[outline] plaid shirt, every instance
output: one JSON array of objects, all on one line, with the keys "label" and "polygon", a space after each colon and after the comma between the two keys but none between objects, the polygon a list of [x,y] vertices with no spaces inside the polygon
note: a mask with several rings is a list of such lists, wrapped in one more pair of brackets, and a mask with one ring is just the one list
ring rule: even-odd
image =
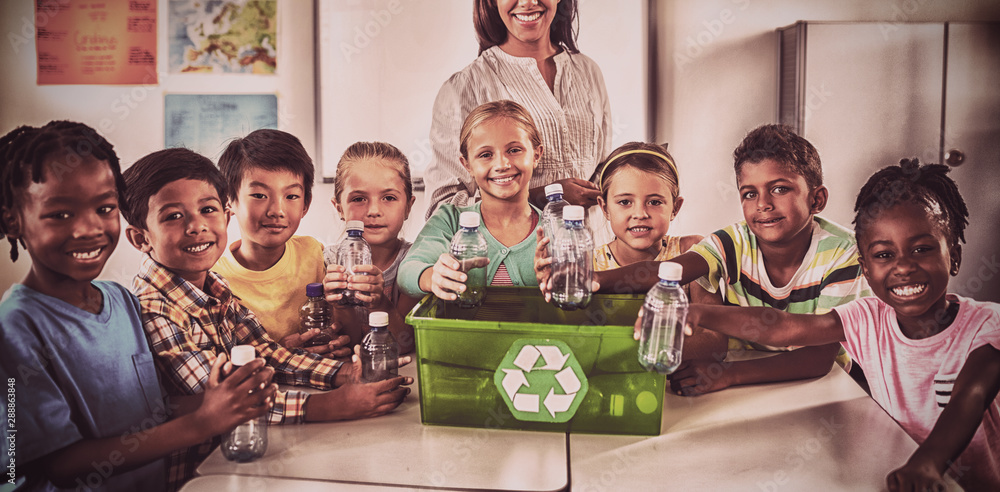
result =
[{"label": "plaid shirt", "polygon": [[[133,289],[140,302],[143,326],[169,394],[193,395],[203,392],[206,388],[212,364],[220,352],[229,355],[233,346],[249,344],[255,347],[258,356],[265,359],[267,364],[275,369],[273,381],[280,384],[310,386],[319,389],[334,388],[334,378],[342,363],[297,349],[289,350],[279,345],[269,337],[254,315],[233,294],[224,278],[214,272],[208,271],[204,292],[145,255],[139,272],[134,280]],[[199,445],[173,454],[169,460],[168,488],[173,489],[194,475],[195,468],[221,441],[221,435]],[[304,408],[309,395],[300,391],[278,391],[269,419],[272,424],[305,422]]]}]

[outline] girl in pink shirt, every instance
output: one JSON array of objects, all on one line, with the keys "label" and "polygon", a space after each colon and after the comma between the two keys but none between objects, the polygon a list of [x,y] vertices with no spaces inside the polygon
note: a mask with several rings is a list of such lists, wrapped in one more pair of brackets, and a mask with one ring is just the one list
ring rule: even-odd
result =
[{"label": "girl in pink shirt", "polygon": [[[856,300],[824,315],[796,315],[773,309],[691,305],[688,321],[731,335],[774,345],[818,345],[838,340],[864,369],[874,399],[920,445],[907,462],[887,476],[889,490],[941,490],[943,474],[949,472],[967,490],[1000,490],[1000,348],[1000,304],[981,302],[947,293],[949,275],[958,275],[968,211],[954,181],[945,175],[950,169],[942,165],[920,166],[916,160],[906,160],[876,172],[861,189],[854,209],[861,268],[876,297]],[[747,333],[745,327],[765,327],[757,333]]]}]

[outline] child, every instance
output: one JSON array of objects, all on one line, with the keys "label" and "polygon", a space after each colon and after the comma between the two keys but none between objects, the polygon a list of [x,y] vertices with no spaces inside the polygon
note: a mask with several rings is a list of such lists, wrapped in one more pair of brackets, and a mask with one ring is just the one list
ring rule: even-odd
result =
[{"label": "child", "polygon": [[[356,268],[369,275],[356,275],[347,280],[344,267],[336,264],[338,244],[328,245],[323,253],[328,269],[325,281],[327,290],[359,289],[359,299],[366,301],[369,310],[389,313],[389,328],[399,345],[400,353],[408,353],[414,349],[413,328],[404,322],[404,317],[416,304],[418,299],[400,293],[396,280],[400,264],[412,245],[398,235],[408,217],[414,202],[409,164],[405,155],[392,145],[380,142],[357,142],[348,148],[339,161],[335,181],[335,193],[331,200],[339,213],[341,220],[359,220],[364,222],[364,237],[372,249],[373,266],[365,265]],[[364,320],[343,325],[353,344],[360,343],[368,322]],[[370,286],[375,290],[364,290]]]},{"label": "child", "polygon": [[681,209],[683,198],[679,194],[679,179],[675,162],[666,149],[658,145],[638,142],[630,142],[616,149],[601,168],[597,184],[602,194],[596,199],[614,234],[614,240],[595,249],[594,266],[595,271],[603,271],[645,260],[665,261],[686,251],[703,238],[699,236],[667,236],[670,223]]},{"label": "child", "polygon": [[347,337],[335,338],[332,332],[320,335],[317,329],[300,335],[299,309],[307,301],[306,284],[323,282],[325,271],[321,244],[311,237],[294,235],[311,202],[314,173],[314,164],[296,136],[279,130],[261,129],[231,142],[219,159],[219,167],[225,178],[229,208],[240,228],[242,238],[230,244],[214,267],[214,271],[222,275],[243,304],[254,313],[271,338],[288,348],[301,347],[318,335],[330,339],[329,343],[305,349],[314,352],[341,357],[351,355]]},{"label": "child", "polygon": [[[830,308],[868,294],[858,263],[856,242],[851,231],[815,215],[826,207],[828,192],[822,183],[822,171],[818,152],[809,142],[783,125],[764,125],[750,132],[734,151],[734,164],[744,220],[714,233],[687,252],[671,260],[683,266],[682,284],[697,279],[700,286],[721,296],[724,303],[745,306],[771,306],[794,313],[826,313]],[[793,350],[758,345],[749,348],[789,351],[776,357],[740,361],[710,361],[703,359],[686,361],[671,376],[671,389],[677,393],[691,395],[715,391],[734,385],[802,379],[821,376],[828,372],[839,351],[837,344]],[[640,262],[615,270],[597,273],[597,280],[606,288],[645,291],[655,279],[655,262]],[[741,341],[733,340],[730,349],[742,349],[746,347]],[[646,285],[634,279],[648,278]],[[845,354],[840,363],[849,364]]]},{"label": "child", "polygon": [[250,394],[250,388],[264,387],[273,371],[259,371],[264,361],[255,361],[238,370],[219,386],[220,358],[206,375],[204,399],[183,404],[197,409],[188,413],[178,404],[166,404],[161,393],[151,355],[141,328],[138,302],[125,288],[113,282],[95,280],[118,243],[120,228],[118,206],[123,184],[119,161],[111,145],[91,128],[81,123],[54,121],[40,128],[21,126],[0,139],[2,173],[0,238],[6,237],[11,245],[11,259],[17,261],[19,244],[25,248],[33,264],[24,280],[10,289],[0,307],[0,373],[5,381],[16,383],[17,398],[17,464],[28,489],[97,488],[104,490],[164,490],[165,478],[163,456],[229,430],[245,420],[264,414],[276,387]]},{"label": "child", "polygon": [[[603,165],[599,166],[598,184],[601,194],[597,200],[614,234],[612,241],[597,248],[594,252],[594,271],[604,271],[643,261],[664,261],[674,258],[702,240],[701,236],[667,236],[670,223],[684,204],[679,192],[679,177],[674,159],[661,145],[638,142],[630,142],[613,151]],[[706,331],[685,345],[685,359],[713,357],[724,360],[726,354],[726,338],[712,331]],[[552,260],[547,249],[550,239],[545,237],[539,227],[535,261],[536,276],[540,286],[548,280]],[[720,303],[716,298],[697,285],[689,285],[684,287],[692,302]]]},{"label": "child", "polygon": [[[226,248],[228,216],[222,202],[226,187],[222,174],[208,159],[187,149],[174,148],[155,152],[142,158],[124,173],[126,185],[124,215],[129,224],[126,233],[130,243],[145,254],[133,287],[140,301],[143,324],[161,373],[173,394],[197,394],[202,392],[209,367],[218,356],[230,352],[234,345],[252,344],[268,366],[275,368],[275,381],[281,384],[305,385],[329,391],[310,395],[301,391],[278,392],[270,416],[271,423],[290,423],[361,418],[383,414],[398,406],[410,389],[402,385],[412,383],[412,378],[397,378],[369,384],[355,384],[360,374],[360,361],[355,357],[354,364],[346,364],[301,350],[290,351],[274,342],[262,327],[254,314],[239,302],[223,277],[210,270]],[[218,441],[213,441],[189,450],[179,476],[189,476]],[[400,358],[400,365],[410,362],[408,357]]]},{"label": "child", "polygon": [[688,320],[739,337],[756,330],[762,343],[819,345],[839,341],[864,368],[874,399],[920,444],[907,463],[887,476],[889,490],[931,490],[939,487],[943,475],[950,467],[956,479],[967,490],[998,490],[1000,486],[1000,357],[1000,305],[947,294],[948,276],[958,274],[968,212],[955,183],[947,177],[948,167],[940,165],[920,166],[915,159],[876,172],[861,189],[854,209],[862,270],[876,296],[857,300],[819,316],[797,315],[765,308],[741,309],[693,305]]},{"label": "child", "polygon": [[480,232],[485,236],[489,250],[489,264],[487,268],[487,281],[492,285],[537,285],[533,271],[534,251],[537,243],[533,232],[539,221],[540,211],[529,203],[529,182],[543,152],[540,135],[529,113],[520,105],[512,101],[502,100],[481,105],[468,114],[464,122],[460,136],[460,162],[473,177],[482,195],[481,201],[465,208],[443,203],[426,223],[400,267],[399,281],[404,294],[417,297],[430,292],[443,300],[456,300],[458,292],[464,291],[466,275],[459,270],[459,262],[449,254],[450,241],[459,228],[458,219],[462,211],[478,211],[482,218]]},{"label": "child", "polygon": [[[823,186],[820,156],[813,145],[784,125],[764,125],[750,132],[734,151],[734,163],[744,220],[719,231],[692,248],[692,255],[699,255],[709,274],[697,280],[709,292],[720,294],[726,304],[746,306],[770,306],[792,313],[824,314],[836,306],[869,294],[858,265],[856,240],[850,230],[817,216],[826,206],[829,191]],[[672,375],[672,387],[694,394],[718,390],[734,385],[811,378],[827,374],[840,349],[836,343],[823,346],[801,348],[776,357],[724,363],[719,378],[705,378],[705,361],[693,361]],[[789,350],[784,348],[734,342],[730,349]],[[843,354],[838,361],[847,368],[851,361]]]}]

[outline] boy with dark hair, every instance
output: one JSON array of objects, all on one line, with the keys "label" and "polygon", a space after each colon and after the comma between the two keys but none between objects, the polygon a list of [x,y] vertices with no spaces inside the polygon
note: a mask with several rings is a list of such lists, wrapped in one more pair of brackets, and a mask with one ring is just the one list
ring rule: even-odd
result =
[{"label": "boy with dark hair", "polygon": [[[274,381],[281,384],[304,385],[330,391],[312,395],[299,391],[278,391],[270,415],[270,423],[285,423],[363,418],[384,414],[399,405],[410,389],[401,385],[411,383],[413,379],[400,377],[371,384],[357,384],[361,363],[356,356],[353,364],[346,364],[300,350],[290,350],[280,346],[270,338],[253,313],[240,303],[223,277],[210,270],[221,255],[227,240],[228,214],[222,201],[226,188],[223,177],[210,160],[187,149],[168,149],[147,155],[123,173],[126,184],[124,215],[129,223],[126,233],[130,243],[145,254],[133,287],[142,308],[142,323],[169,393],[196,394],[204,391],[209,369],[218,355],[230,352],[235,345],[251,344],[270,367],[275,368]],[[182,480],[191,475],[195,467],[218,443],[217,438],[189,450],[171,463],[170,480]],[[410,358],[401,358],[400,365],[408,363]]]},{"label": "boy with dark hair", "polygon": [[[685,281],[696,277],[700,286],[713,293],[718,292],[724,304],[744,306],[769,306],[791,313],[824,314],[837,306],[870,294],[860,270],[856,240],[852,231],[815,215],[827,205],[828,191],[823,185],[819,154],[809,142],[784,125],[764,125],[750,132],[734,151],[734,164],[744,220],[715,232],[674,260],[685,267]],[[671,377],[673,389],[685,395],[714,391],[735,385],[801,379],[821,376],[828,372],[840,349],[836,343],[813,347],[773,347],[730,339],[730,349],[753,349],[786,352],[773,357],[724,363],[708,360],[686,361]],[[843,353],[840,362],[846,366],[851,363]]]},{"label": "boy with dark hair", "polygon": [[795,133],[786,125],[763,125],[748,133],[744,139],[733,152],[734,162],[734,169],[738,178],[745,164],[751,164],[758,163],[766,159],[772,159],[781,165],[789,172],[797,174],[803,177],[811,190],[823,186],[822,168],[818,152],[810,142]]},{"label": "boy with dark hair", "polygon": [[306,349],[316,353],[325,353],[341,357],[351,355],[347,335],[335,338],[332,332],[311,331],[300,335],[299,309],[306,301],[306,286],[311,283],[322,283],[326,272],[323,256],[323,246],[312,237],[294,235],[311,202],[314,177],[313,162],[298,139],[289,133],[277,130],[261,129],[232,141],[219,159],[219,167],[226,182],[228,208],[240,227],[241,237],[226,248],[213,269],[227,279],[232,290],[255,315],[271,337],[285,347],[293,348],[322,341],[326,342]]},{"label": "boy with dark hair", "polygon": [[17,471],[11,470],[8,482],[21,490],[50,490],[155,491],[164,490],[164,457],[227,431],[243,421],[266,413],[276,385],[250,394],[251,388],[264,388],[273,372],[255,359],[218,384],[225,356],[217,358],[204,377],[205,391],[197,396],[164,401],[151,354],[140,320],[140,302],[122,286],[114,282],[96,280],[118,244],[121,223],[118,212],[123,183],[119,160],[111,144],[86,124],[56,120],[40,128],[21,126],[0,138],[0,239],[10,240],[12,261],[21,246],[32,263],[24,279],[11,287],[0,304],[0,378],[8,382],[7,415],[14,417],[14,392],[17,388],[17,429],[10,432],[10,466],[14,466],[14,438],[17,445]]}]

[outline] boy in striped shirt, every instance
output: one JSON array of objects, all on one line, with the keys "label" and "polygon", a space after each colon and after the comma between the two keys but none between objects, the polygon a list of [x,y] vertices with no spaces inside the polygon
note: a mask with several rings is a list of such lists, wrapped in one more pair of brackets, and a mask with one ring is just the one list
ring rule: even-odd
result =
[{"label": "boy in striped shirt", "polygon": [[[750,132],[734,151],[734,165],[744,220],[713,233],[683,255],[673,260],[684,265],[685,281],[694,279],[709,292],[718,293],[723,304],[745,306],[769,306],[792,313],[824,314],[834,307],[871,294],[859,267],[856,240],[852,231],[815,215],[827,205],[828,191],[822,184],[822,172],[818,152],[809,142],[784,125],[764,125]],[[690,360],[684,363],[671,377],[672,390],[681,394],[701,394],[736,385],[804,379],[826,375],[841,349],[837,343],[815,347],[772,347],[731,339],[730,349],[753,349],[785,352],[772,357],[743,361]],[[851,361],[842,353],[839,362],[847,367]],[[746,326],[747,339],[759,328]]]}]

